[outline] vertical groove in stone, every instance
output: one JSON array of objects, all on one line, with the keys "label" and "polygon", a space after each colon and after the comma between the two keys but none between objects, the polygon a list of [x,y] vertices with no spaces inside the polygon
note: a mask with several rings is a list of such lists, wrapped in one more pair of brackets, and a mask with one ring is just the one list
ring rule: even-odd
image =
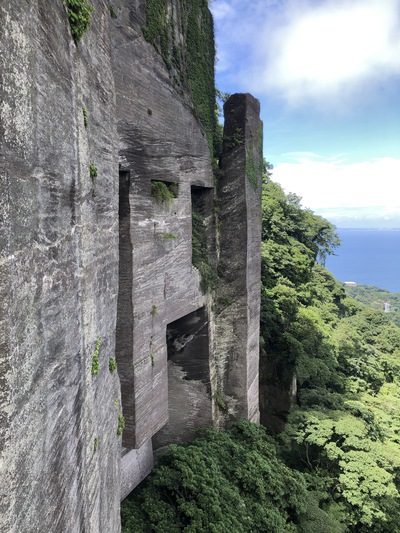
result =
[{"label": "vertical groove in stone", "polygon": [[135,419],[134,406],[133,359],[133,314],[132,291],[132,279],[133,275],[131,230],[130,187],[130,172],[120,171],[119,176],[119,280],[117,314],[116,341],[116,357],[121,385],[122,408],[126,426],[123,435],[123,444],[129,448],[134,448],[134,429]]}]

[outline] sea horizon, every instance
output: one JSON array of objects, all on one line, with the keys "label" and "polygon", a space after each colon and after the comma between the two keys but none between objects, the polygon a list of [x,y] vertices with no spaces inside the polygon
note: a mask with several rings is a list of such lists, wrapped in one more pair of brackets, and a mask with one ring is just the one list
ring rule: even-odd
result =
[{"label": "sea horizon", "polygon": [[337,228],[337,232],[342,243],[335,251],[334,255],[327,257],[325,266],[340,282],[354,282],[358,285],[367,285],[376,287],[389,292],[400,292],[400,228]]}]

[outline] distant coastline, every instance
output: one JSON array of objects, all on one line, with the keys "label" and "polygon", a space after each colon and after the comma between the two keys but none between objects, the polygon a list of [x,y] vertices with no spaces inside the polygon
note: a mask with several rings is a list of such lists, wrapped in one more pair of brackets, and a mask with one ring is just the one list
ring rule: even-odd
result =
[{"label": "distant coastline", "polygon": [[385,229],[381,228],[338,228],[337,232],[341,240],[341,246],[335,250],[335,255],[327,257],[326,266],[340,282],[353,281],[359,285],[367,285],[377,287],[392,293],[400,291],[400,228]]}]

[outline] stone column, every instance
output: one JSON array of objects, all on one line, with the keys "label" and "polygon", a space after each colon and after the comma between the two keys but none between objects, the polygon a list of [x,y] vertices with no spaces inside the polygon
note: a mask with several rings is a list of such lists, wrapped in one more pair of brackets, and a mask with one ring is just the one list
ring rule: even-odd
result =
[{"label": "stone column", "polygon": [[246,418],[254,422],[259,422],[259,398],[258,394],[259,362],[260,282],[261,258],[261,192],[262,170],[262,124],[259,117],[259,102],[249,94],[233,94],[224,105],[225,122],[224,131],[224,146],[221,161],[221,174],[218,181],[218,198],[221,208],[219,217],[220,241],[219,269],[220,283],[217,293],[215,331],[215,345],[218,387],[216,404],[226,424],[230,420]]}]

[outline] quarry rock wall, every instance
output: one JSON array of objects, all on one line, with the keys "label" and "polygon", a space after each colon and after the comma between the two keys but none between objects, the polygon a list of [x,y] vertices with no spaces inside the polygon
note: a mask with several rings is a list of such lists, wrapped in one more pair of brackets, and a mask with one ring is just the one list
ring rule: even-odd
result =
[{"label": "quarry rock wall", "polygon": [[[91,29],[81,47],[74,44],[63,2],[6,0],[0,5],[1,35],[1,224],[1,289],[1,432],[0,530],[17,532],[52,531],[100,531],[104,523],[108,532],[119,531],[120,439],[117,435],[118,415],[121,411],[118,374],[108,371],[108,359],[114,356],[118,274],[118,149],[115,116],[115,86],[111,59],[110,18],[103,2],[96,2]],[[98,345],[99,373],[92,375],[92,364]],[[91,177],[90,165],[97,168],[97,177]],[[83,106],[87,109],[88,120],[85,128]]]},{"label": "quarry rock wall", "polygon": [[[78,44],[73,40],[64,2],[3,0],[0,7],[0,82],[0,530],[22,533],[39,531],[120,532],[119,502],[148,474],[153,465],[153,441],[162,446],[172,441],[191,438],[198,425],[225,425],[238,416],[258,420],[258,396],[259,218],[260,177],[258,161],[260,143],[257,101],[248,95],[233,96],[231,114],[242,124],[243,133],[240,146],[226,146],[222,182],[215,191],[208,134],[193,104],[194,88],[177,77],[156,46],[143,38],[148,3],[136,0],[114,2],[115,11],[111,14],[108,1],[92,0],[91,26]],[[205,290],[199,270],[192,265],[193,214],[196,210],[212,270],[221,274],[216,290]],[[168,12],[176,23],[175,38],[184,57],[188,29],[179,0],[174,0]],[[217,221],[214,207],[218,196],[222,209]],[[166,200],[157,195],[157,187],[170,192]],[[178,406],[185,404],[184,424]],[[228,232],[237,224],[241,231]]]}]

